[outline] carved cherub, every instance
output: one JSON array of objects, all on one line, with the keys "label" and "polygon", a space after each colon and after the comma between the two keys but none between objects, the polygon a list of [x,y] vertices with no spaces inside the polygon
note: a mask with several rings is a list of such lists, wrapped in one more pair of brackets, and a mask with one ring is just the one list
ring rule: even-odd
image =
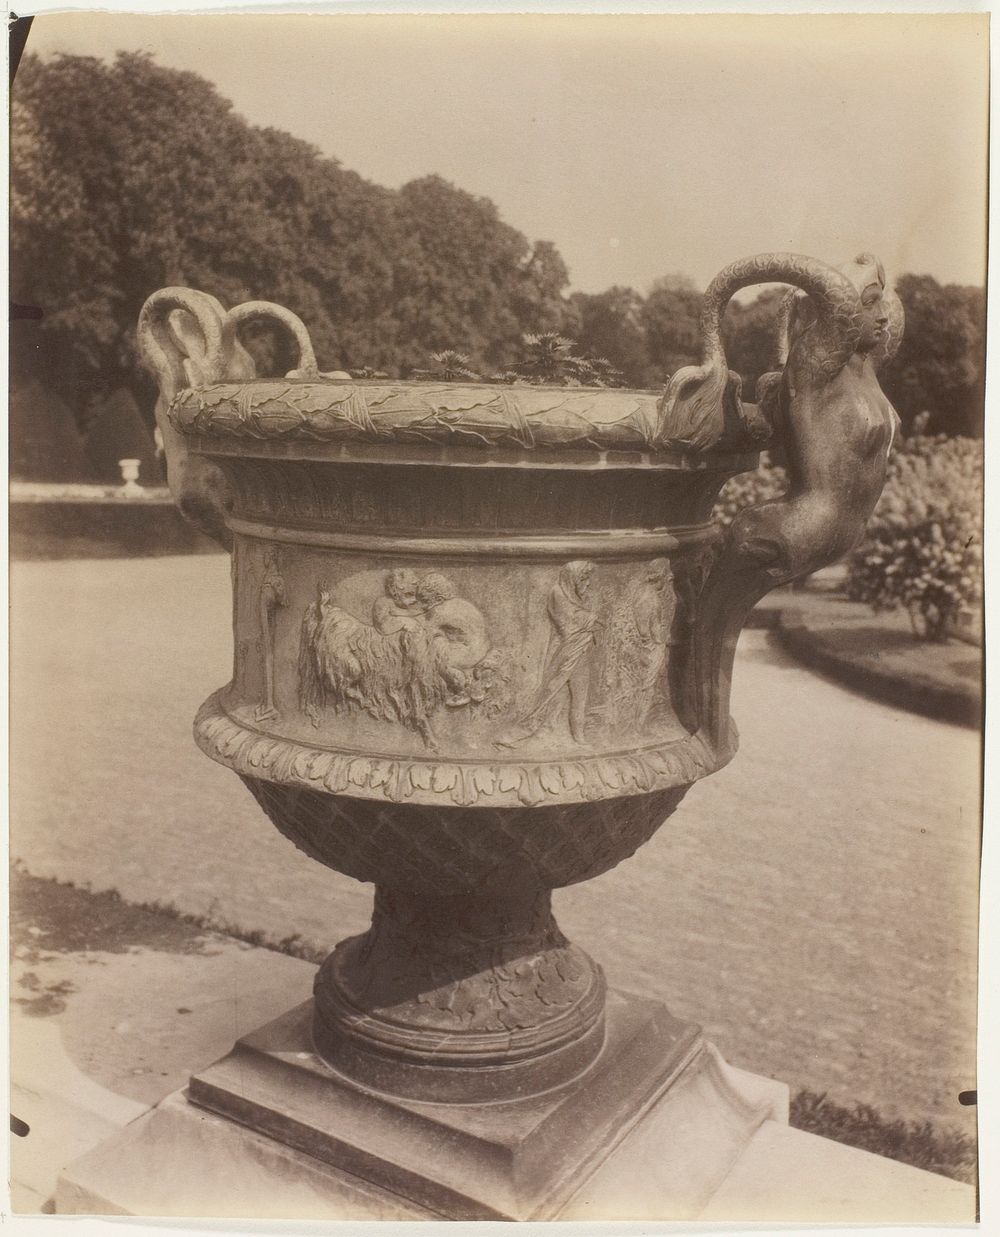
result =
[{"label": "carved cherub", "polygon": [[384,634],[391,634],[406,629],[411,629],[420,622],[423,611],[417,599],[418,575],[411,568],[397,568],[387,574],[384,585],[385,593],[373,602],[372,615],[373,625]]}]

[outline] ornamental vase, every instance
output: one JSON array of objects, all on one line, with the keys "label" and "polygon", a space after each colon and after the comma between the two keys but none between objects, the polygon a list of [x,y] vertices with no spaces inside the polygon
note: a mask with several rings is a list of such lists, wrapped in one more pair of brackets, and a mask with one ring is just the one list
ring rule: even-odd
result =
[{"label": "ornamental vase", "polygon": [[[902,319],[876,260],[866,254],[841,269],[792,254],[767,254],[730,265],[709,286],[702,316],[702,361],[677,372],[662,391],[507,383],[366,380],[318,371],[305,328],[289,311],[258,301],[227,311],[210,295],[170,288],[149,297],[140,320],[140,345],[161,386],[157,415],[166,446],[170,484],[183,511],[232,551],[234,660],[231,682],[207,698],[195,721],[195,741],[208,756],[233,770],[280,833],[318,862],[375,887],[370,930],[338,944],[317,973],[313,1000],[257,1050],[281,1057],[281,1036],[306,1036],[316,1059],[302,1093],[328,1111],[362,1095],[382,1140],[395,1114],[434,1110],[455,1157],[470,1154],[474,1167],[457,1181],[444,1169],[407,1170],[404,1154],[367,1152],[314,1114],[301,1137],[236,1103],[219,1078],[192,1079],[191,1098],[455,1216],[547,1216],[672,1080],[707,1050],[697,1029],[676,1021],[657,1003],[608,991],[599,964],[564,937],[551,913],[551,890],[596,877],[634,853],[664,823],[696,782],[729,762],[737,747],[728,698],[736,639],[750,609],[768,591],[838,558],[856,542],[880,492],[896,420],[874,373],[898,341]],[[782,280],[792,285],[775,339],[776,365],[749,404],[721,349],[720,319],[729,296],[747,284]],[[785,498],[742,512],[724,529],[712,512],[725,481],[755,467],[761,447],[782,448],[791,482]],[[258,378],[238,330],[249,317],[269,317],[298,353],[286,377]],[[503,1111],[517,1136],[482,1134],[483,1113]],[[568,1159],[557,1135],[577,1127],[579,1152]],[[485,1162],[469,1147],[490,1144]]]}]

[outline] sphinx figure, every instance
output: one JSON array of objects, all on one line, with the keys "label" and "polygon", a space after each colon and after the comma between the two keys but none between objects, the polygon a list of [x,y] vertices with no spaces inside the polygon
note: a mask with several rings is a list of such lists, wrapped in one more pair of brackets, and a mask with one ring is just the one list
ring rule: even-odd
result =
[{"label": "sphinx figure", "polygon": [[795,285],[780,314],[779,370],[760,378],[756,418],[767,420],[784,452],[790,486],[783,497],[740,512],[731,525],[698,601],[698,636],[693,665],[701,722],[716,738],[727,728],[729,685],[737,637],[752,607],[770,590],[839,560],[857,544],[881,494],[899,418],[879,386],[876,369],[896,351],[902,335],[903,311],[897,296],[887,287],[883,266],[872,254],[864,253],[838,269],[799,255],[768,254],[723,269],[706,292],[702,319],[703,363],[677,372],[664,398],[672,411],[716,440],[724,440],[736,393],[721,345],[720,317],[734,291],[754,283],[781,281]]},{"label": "sphinx figure", "polygon": [[[888,457],[900,420],[879,386],[876,369],[898,346],[902,325],[902,310],[896,295],[886,290],[883,266],[872,255],[863,254],[837,272],[857,290],[858,305],[849,328],[825,321],[813,297],[792,293],[782,316],[781,373],[763,376],[759,397],[780,432],[790,479],[786,497],[740,513],[730,534],[739,553],[758,562],[774,583],[785,583],[840,558],[856,545],[882,491]],[[839,335],[844,334],[855,346],[845,360]],[[845,493],[855,500],[845,504]]]}]

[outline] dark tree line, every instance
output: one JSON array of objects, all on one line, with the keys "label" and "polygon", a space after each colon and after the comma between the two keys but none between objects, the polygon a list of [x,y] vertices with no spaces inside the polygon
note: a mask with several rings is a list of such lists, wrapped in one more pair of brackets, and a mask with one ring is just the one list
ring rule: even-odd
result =
[{"label": "dark tree line", "polygon": [[480,365],[498,361],[525,331],[542,331],[560,323],[567,272],[552,244],[533,245],[501,220],[493,202],[464,193],[434,175],[409,183],[397,193],[375,186],[287,133],[247,125],[207,80],[159,66],[146,56],[121,53],[112,65],[85,57],[25,58],[12,92],[13,299],[43,308],[38,334],[47,346],[50,380],[65,399],[135,379],[133,327],[148,292],[171,283],[199,287],[229,304],[252,298],[269,298],[291,306],[309,325],[319,355],[326,367],[372,367],[404,372],[458,339]]},{"label": "dark tree line", "polygon": [[[521,351],[523,335],[554,331],[577,341],[579,353],[606,358],[630,386],[655,386],[696,355],[699,290],[681,275],[658,279],[645,297],[631,287],[567,296],[568,271],[554,243],[529,240],[502,220],[494,204],[430,175],[391,191],[371,183],[289,134],[247,124],[209,82],[194,74],[165,68],[146,55],[122,53],[110,64],[85,56],[25,57],[14,82],[11,120],[11,297],[41,315],[15,322],[12,334],[12,383],[16,404],[12,464],[19,469],[19,442],[31,439],[29,475],[45,473],[45,435],[61,440],[61,457],[75,457],[68,430],[46,430],[70,412],[73,433],[85,436],[95,420],[134,419],[120,393],[127,393],[148,420],[153,391],[139,369],[133,327],[148,292],[171,283],[199,287],[231,305],[252,298],[275,300],[295,310],[307,322],[324,368],[377,369],[398,377],[427,366],[431,353],[456,348],[485,376],[508,367]],[[887,384],[905,418],[929,408],[939,429],[974,433],[981,410],[983,293],[977,289],[943,288],[928,276],[905,276],[898,285],[911,319],[907,338]],[[731,363],[751,382],[773,363],[775,293],[766,291],[754,303],[732,306],[727,327]]]}]

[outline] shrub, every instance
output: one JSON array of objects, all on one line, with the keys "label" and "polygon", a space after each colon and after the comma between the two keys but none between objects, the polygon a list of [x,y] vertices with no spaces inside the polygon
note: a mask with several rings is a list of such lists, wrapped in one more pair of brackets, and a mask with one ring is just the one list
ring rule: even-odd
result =
[{"label": "shrub", "polygon": [[713,519],[727,528],[740,510],[767,501],[781,497],[787,489],[787,475],[784,468],[771,462],[768,452],[763,452],[761,456],[759,467],[753,471],[740,474],[730,479],[722,489],[713,513]]},{"label": "shrub", "polygon": [[411,376],[416,379],[426,379],[443,382],[458,381],[480,381],[480,375],[472,370],[469,355],[451,349],[445,350],[431,354],[432,367],[427,369],[414,369]]},{"label": "shrub", "polygon": [[594,358],[573,354],[576,342],[551,331],[536,335],[528,334],[523,336],[523,358],[511,367],[512,371],[531,383],[595,386],[615,386],[621,384],[622,376],[606,358]]},{"label": "shrub", "polygon": [[[523,335],[521,360],[487,377],[486,381],[505,384],[552,385],[612,387],[621,385],[622,375],[606,358],[577,355],[573,351],[577,344],[553,331],[537,335]],[[481,375],[472,370],[470,356],[452,348],[431,354],[432,367],[423,369],[413,369],[411,378],[444,382],[469,381],[482,381]],[[354,371],[356,377],[362,371]]]},{"label": "shrub", "polygon": [[905,607],[917,638],[932,641],[945,641],[957,616],[972,609],[982,597],[983,444],[978,440],[925,435],[926,414],[915,421],[913,435],[897,444],[890,462],[886,486],[861,543],[849,558],[848,596],[867,603],[877,611]]}]

